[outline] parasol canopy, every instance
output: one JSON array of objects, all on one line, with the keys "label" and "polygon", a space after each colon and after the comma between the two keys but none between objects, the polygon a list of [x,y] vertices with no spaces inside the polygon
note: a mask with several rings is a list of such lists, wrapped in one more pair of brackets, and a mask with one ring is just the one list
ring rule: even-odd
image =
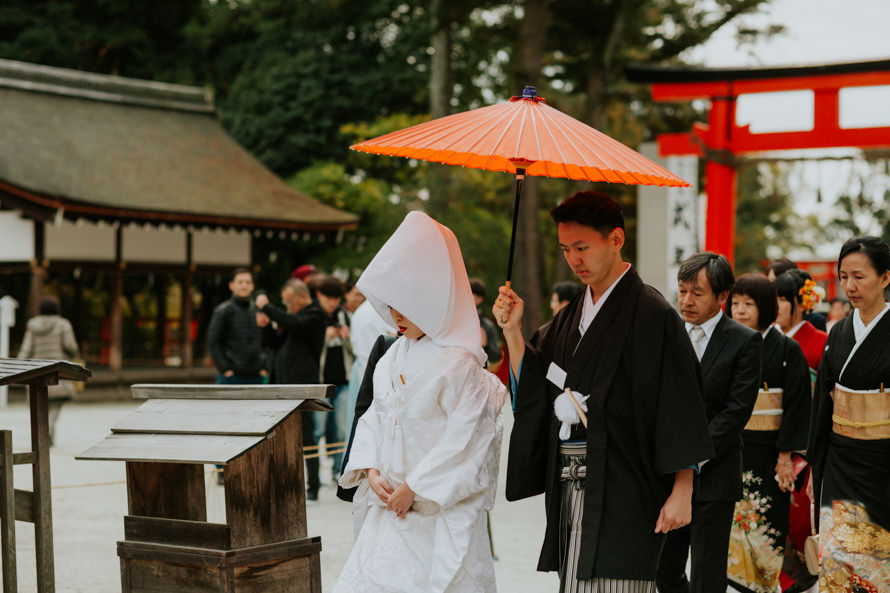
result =
[{"label": "parasol canopy", "polygon": [[516,174],[513,222],[507,274],[507,285],[511,280],[522,181],[526,175],[604,182],[675,187],[687,187],[689,183],[635,151],[610,137],[546,104],[545,98],[536,96],[535,86],[525,86],[522,96],[511,97],[510,101],[444,117],[396,131],[350,146],[355,150]]},{"label": "parasol canopy", "polygon": [[536,96],[534,87],[526,87],[521,97],[513,97],[510,101],[436,119],[353,145],[352,149],[367,152],[495,171],[530,175],[603,182],[680,187],[689,186],[686,181],[616,140],[546,104],[545,99]]}]

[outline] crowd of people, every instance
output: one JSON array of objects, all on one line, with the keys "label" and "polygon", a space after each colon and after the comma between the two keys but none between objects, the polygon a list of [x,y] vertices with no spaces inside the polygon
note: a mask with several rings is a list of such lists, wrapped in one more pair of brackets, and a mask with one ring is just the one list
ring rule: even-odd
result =
[{"label": "crowd of people", "polygon": [[[515,500],[544,493],[546,526],[537,570],[558,572],[561,592],[723,593],[729,586],[743,593],[801,592],[817,583],[823,591],[890,591],[890,400],[890,319],[884,294],[890,281],[890,249],[880,238],[856,237],[843,244],[837,270],[846,299],[834,299],[827,314],[814,310],[823,295],[810,275],[787,259],[775,260],[765,271],[737,276],[725,256],[703,251],[682,262],[678,275],[678,303],[670,304],[623,260],[624,219],[613,199],[596,192],[578,192],[552,210],[562,253],[579,282],[562,282],[552,287],[552,319],[525,339],[523,299],[508,286],[500,287],[489,317],[484,308],[485,284],[467,276],[457,241],[452,232],[424,214],[411,212],[354,285],[302,265],[281,289],[281,309],[254,288],[249,270],[237,270],[231,281],[232,299],[218,307],[210,330],[211,348],[221,383],[326,383],[335,385],[334,412],[304,416],[304,446],[331,445],[339,497],[352,502],[356,544],[334,591],[494,591],[495,587],[487,517],[497,484],[502,406],[508,400],[514,419],[507,458],[506,499]],[[307,462],[307,500],[318,497],[318,459]]]},{"label": "crowd of people", "polygon": [[[524,300],[508,286],[500,287],[488,315],[485,283],[468,277],[456,236],[447,228],[421,212],[411,212],[355,282],[345,282],[310,265],[299,266],[275,296],[256,289],[250,269],[235,269],[230,282],[231,298],[215,308],[209,331],[209,349],[221,384],[334,384],[333,411],[302,415],[303,450],[326,449],[338,497],[351,502],[356,542],[334,591],[486,592],[495,590],[488,512],[495,501],[502,435],[501,412],[507,402],[514,419],[506,462],[506,499],[512,501],[544,493],[546,525],[537,570],[558,572],[560,593],[723,593],[729,586],[743,593],[798,593],[806,590],[890,593],[890,378],[890,247],[878,237],[854,237],[843,243],[836,267],[845,299],[833,299],[826,313],[815,310],[823,294],[810,275],[786,258],[772,261],[765,271],[737,275],[724,255],[701,251],[680,264],[677,303],[670,304],[623,259],[624,218],[617,204],[603,193],[578,192],[551,210],[562,253],[579,282],[560,282],[552,287],[552,319],[534,332],[523,332]],[[19,357],[70,358],[78,354],[69,323],[59,315],[58,301],[49,297],[29,324]],[[317,500],[321,484],[319,454],[306,459],[306,500]],[[71,385],[60,385],[50,396],[69,397]]]}]

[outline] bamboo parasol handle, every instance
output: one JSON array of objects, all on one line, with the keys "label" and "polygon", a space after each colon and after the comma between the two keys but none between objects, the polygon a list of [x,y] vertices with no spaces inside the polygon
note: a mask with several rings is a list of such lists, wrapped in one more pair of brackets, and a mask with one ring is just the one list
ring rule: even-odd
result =
[{"label": "bamboo parasol handle", "polygon": [[511,282],[515,247],[518,224],[521,192],[522,183],[525,177],[525,169],[517,168],[516,173],[516,178],[513,215],[511,237],[508,263],[506,284],[509,289]]},{"label": "bamboo parasol handle", "polygon": [[587,429],[588,423],[587,416],[574,396],[571,392],[570,388],[565,388],[565,390],[568,395],[570,400],[574,406],[583,426]]}]

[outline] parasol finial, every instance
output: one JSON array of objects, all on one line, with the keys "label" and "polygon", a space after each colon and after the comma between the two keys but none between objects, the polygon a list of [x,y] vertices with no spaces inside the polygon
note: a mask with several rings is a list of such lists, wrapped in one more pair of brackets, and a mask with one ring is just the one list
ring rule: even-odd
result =
[{"label": "parasol finial", "polygon": [[532,99],[536,97],[536,87],[531,85],[525,85],[522,94],[522,98],[528,99]]}]

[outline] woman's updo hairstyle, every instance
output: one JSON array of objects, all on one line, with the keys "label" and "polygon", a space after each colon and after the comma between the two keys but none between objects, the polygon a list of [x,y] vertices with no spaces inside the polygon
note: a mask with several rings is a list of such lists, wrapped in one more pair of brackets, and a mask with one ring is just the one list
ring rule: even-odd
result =
[{"label": "woman's updo hairstyle", "polygon": [[849,239],[842,246],[838,259],[838,275],[840,275],[840,266],[843,259],[849,254],[860,252],[866,255],[879,276],[890,269],[890,247],[886,242],[879,238],[874,236],[862,236]]},{"label": "woman's updo hairstyle", "polygon": [[807,272],[798,268],[793,268],[783,273],[776,278],[775,285],[777,296],[785,299],[791,303],[791,312],[793,313],[802,302],[802,296],[800,292],[808,280],[812,280],[812,276]]}]

